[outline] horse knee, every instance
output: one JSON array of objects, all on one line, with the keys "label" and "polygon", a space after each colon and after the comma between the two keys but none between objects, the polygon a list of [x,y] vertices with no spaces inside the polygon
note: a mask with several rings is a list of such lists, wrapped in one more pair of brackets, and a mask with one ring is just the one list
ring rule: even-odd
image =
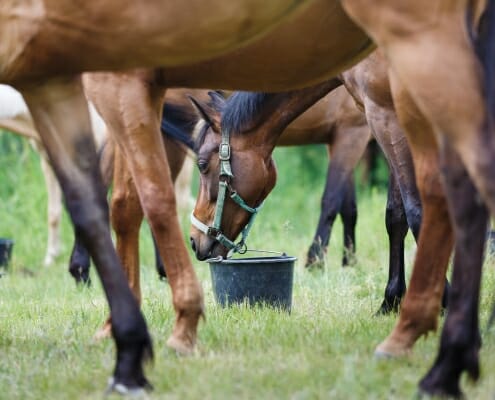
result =
[{"label": "horse knee", "polygon": [[165,231],[170,227],[169,223],[172,219],[176,219],[178,218],[175,195],[173,191],[166,191],[166,193],[162,193],[151,196],[144,196],[143,200],[143,208],[147,218],[154,232],[161,231],[161,232]]},{"label": "horse knee", "polygon": [[112,227],[117,234],[125,234],[136,229],[138,229],[142,220],[142,211],[139,199],[135,196],[129,195],[126,193],[119,193],[117,192],[113,194],[111,202],[111,219]]}]

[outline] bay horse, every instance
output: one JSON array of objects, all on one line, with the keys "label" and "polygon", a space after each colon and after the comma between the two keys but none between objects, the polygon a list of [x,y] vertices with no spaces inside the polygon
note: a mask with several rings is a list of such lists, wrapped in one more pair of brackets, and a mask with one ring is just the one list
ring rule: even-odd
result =
[{"label": "bay horse", "polygon": [[[216,0],[202,1],[189,0],[178,4],[157,0],[145,4],[130,2],[122,4],[86,2],[75,11],[71,2],[60,1],[20,3],[8,0],[0,5],[0,81],[12,84],[22,91],[64,191],[74,224],[83,235],[97,266],[109,301],[113,321],[112,330],[118,352],[113,387],[122,389],[146,387],[141,361],[151,348],[146,326],[136,302],[127,286],[111,244],[106,219],[104,192],[98,182],[95,151],[89,135],[89,121],[78,73],[89,70],[110,70],[140,67],[168,67],[152,71],[135,89],[141,94],[158,82],[172,86],[194,86],[252,90],[290,90],[323,80],[341,71],[369,53],[375,47],[366,35],[349,20],[340,7],[340,2],[316,0],[304,7],[305,3],[270,2],[270,7],[242,7],[256,2],[249,0],[222,8]],[[381,0],[374,5],[372,14],[362,0],[342,0],[343,7],[383,48],[391,68],[433,128],[437,136],[454,145],[493,213],[495,206],[494,183],[489,174],[494,147],[486,144],[486,130],[480,122],[488,115],[483,96],[480,64],[466,33],[467,2],[448,2],[443,6],[424,1],[402,3],[391,0]],[[201,290],[181,246],[167,249],[174,253],[168,268],[175,271],[171,280],[177,319],[169,345],[178,349],[191,350],[195,344],[197,323],[202,313]],[[150,148],[164,159],[156,131],[154,138],[134,138],[121,134],[116,140],[124,150],[134,178],[144,175],[155,161],[155,156],[144,160],[139,150]],[[150,194],[162,193],[155,179],[145,184],[136,180],[141,201],[160,245],[169,238],[168,233],[179,231],[173,213],[165,215],[169,221],[168,227],[154,222],[163,213],[151,213]],[[255,54],[257,45],[260,63],[246,63],[242,56]],[[444,65],[457,65],[462,75],[445,73]],[[255,36],[260,39],[236,51],[232,50]],[[454,107],[442,107],[446,104],[465,104],[464,114]],[[199,68],[208,73],[192,78],[190,72]],[[162,177],[163,187],[171,187],[170,177]],[[443,171],[454,171],[456,165],[452,161]],[[273,27],[264,39],[256,34]],[[63,118],[68,110],[73,117],[70,122]],[[272,21],[286,21],[276,29]],[[159,194],[163,198],[174,203],[170,195]],[[427,78],[439,78],[437,86]],[[276,39],[287,46],[275,47]],[[460,84],[450,86],[453,77]],[[301,11],[291,19],[291,11]],[[393,79],[392,92],[398,88]],[[159,252],[167,253],[166,244]],[[125,74],[119,75],[124,80],[130,77]],[[206,60],[216,55],[214,62]],[[180,13],[184,6],[188,13]],[[283,35],[276,35],[289,27]]]},{"label": "bay horse", "polygon": [[[210,145],[212,140],[218,141],[223,117],[232,120],[236,118],[243,119],[249,133],[249,140],[255,140],[258,144],[257,159],[262,158],[270,166],[273,140],[266,144],[256,137],[263,134],[273,119],[271,111],[280,109],[285,118],[296,118],[290,124],[277,128],[275,145],[280,146],[322,143],[330,143],[331,156],[317,231],[308,253],[307,266],[313,261],[314,254],[328,244],[329,230],[338,212],[345,206],[348,219],[344,218],[344,241],[354,237],[354,228],[356,220],[356,209],[352,179],[352,171],[363,154],[370,137],[370,129],[367,122],[368,117],[374,135],[385,154],[390,167],[391,175],[386,217],[386,224],[389,237],[389,275],[384,298],[378,313],[397,311],[405,290],[404,257],[404,241],[408,228],[407,213],[411,222],[411,227],[416,239],[419,231],[421,212],[419,196],[416,186],[411,156],[397,122],[385,117],[385,113],[376,106],[371,115],[369,110],[365,114],[359,110],[345,88],[341,87],[319,100],[307,110],[298,107],[298,102],[307,100],[305,96],[292,96],[288,102],[290,107],[284,108],[269,103],[264,104],[262,95],[237,93],[233,99],[226,100],[212,92],[211,105],[193,99],[201,119],[197,129],[201,132],[197,147],[200,172],[200,191],[192,219],[211,224],[216,213],[217,192],[212,189],[219,177],[214,163],[205,171],[201,165],[210,163],[217,149],[216,145]],[[199,260],[219,255],[226,256],[228,248],[202,235],[195,223],[191,235],[191,244]],[[239,182],[234,189],[243,197],[251,197],[250,191],[267,195],[271,188],[262,186],[272,182],[254,174],[247,182]],[[246,224],[233,213],[236,223],[226,217],[219,228],[227,238],[235,238]],[[231,212],[232,206],[239,213],[248,214],[228,199],[223,209],[225,213]],[[237,141],[239,132],[245,128],[235,125],[226,128],[235,136],[231,141]],[[235,157],[243,157],[243,152],[250,154],[247,148],[235,152]],[[252,161],[253,167],[240,166],[249,171],[255,170],[257,163]],[[347,72],[345,81],[351,81],[355,73]],[[208,132],[214,137],[206,145]],[[407,205],[408,213],[404,211],[403,198]],[[285,103],[282,95],[279,102]],[[314,90],[319,94],[319,86]]]}]

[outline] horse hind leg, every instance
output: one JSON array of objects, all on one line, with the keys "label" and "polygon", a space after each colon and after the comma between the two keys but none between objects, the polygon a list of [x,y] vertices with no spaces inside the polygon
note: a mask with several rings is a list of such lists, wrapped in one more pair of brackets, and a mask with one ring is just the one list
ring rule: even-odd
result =
[{"label": "horse hind leg", "polygon": [[407,135],[416,170],[417,187],[420,194],[423,211],[417,250],[408,290],[402,302],[398,321],[392,332],[377,348],[376,353],[380,355],[388,355],[399,356],[409,352],[418,338],[436,328],[445,286],[445,276],[453,245],[453,232],[449,217],[448,207],[441,181],[437,147],[431,127],[416,107],[408,92],[403,88],[393,74],[390,74],[392,90],[397,114]]},{"label": "horse hind leg", "polygon": [[108,208],[105,194],[97,164],[97,158],[90,127],[88,109],[79,79],[67,81],[53,81],[40,86],[22,89],[26,100],[64,194],[67,207],[75,228],[91,255],[103,285],[113,320],[112,331],[117,350],[116,364],[112,380],[114,387],[118,390],[139,390],[149,385],[144,375],[142,365],[144,360],[152,355],[151,341],[145,322],[138,305],[127,283],[112,243],[108,222]]},{"label": "horse hind leg", "polygon": [[[340,128],[335,134],[335,140],[329,148],[331,162],[329,163],[326,182],[323,195],[321,201],[321,211],[316,231],[311,245],[308,251],[306,264],[306,268],[321,267],[325,256],[325,252],[329,242],[331,230],[337,214],[343,210],[343,203],[346,199],[349,188],[350,180],[352,183],[352,174],[354,169],[364,153],[369,139],[369,129],[364,125],[357,125]],[[355,207],[351,206],[344,210],[344,216],[347,210],[347,215],[350,223],[345,227],[349,229],[352,224],[352,220],[357,218]],[[354,234],[348,233],[349,238]],[[351,246],[355,247],[355,241]],[[352,195],[349,200],[352,201]]]},{"label": "horse hind leg", "polygon": [[488,219],[487,208],[479,201],[477,192],[458,156],[446,145],[443,152],[443,165],[444,179],[448,196],[449,205],[453,219],[456,241],[452,284],[450,292],[449,309],[442,333],[439,352],[433,366],[420,383],[420,390],[432,395],[461,397],[459,379],[463,371],[467,371],[471,378],[477,379],[479,375],[479,365],[478,354],[481,343],[478,317],[480,284],[483,259],[483,251]]}]

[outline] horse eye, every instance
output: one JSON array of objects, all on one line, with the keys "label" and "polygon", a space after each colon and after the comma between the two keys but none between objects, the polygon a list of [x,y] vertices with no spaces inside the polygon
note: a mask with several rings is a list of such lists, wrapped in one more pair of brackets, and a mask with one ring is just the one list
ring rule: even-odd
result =
[{"label": "horse eye", "polygon": [[204,160],[198,160],[197,164],[198,168],[201,173],[205,173],[207,171],[208,167],[208,161]]}]

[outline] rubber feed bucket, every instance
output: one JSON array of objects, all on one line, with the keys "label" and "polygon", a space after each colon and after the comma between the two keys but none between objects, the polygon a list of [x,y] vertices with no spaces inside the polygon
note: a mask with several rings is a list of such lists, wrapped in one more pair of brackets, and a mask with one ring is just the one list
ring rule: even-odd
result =
[{"label": "rubber feed bucket", "polygon": [[262,303],[288,311],[291,311],[294,264],[296,257],[281,256],[279,257],[263,257],[236,259],[211,259],[207,261],[210,265],[213,290],[216,301],[223,306],[235,303],[242,303],[247,300],[250,305]]},{"label": "rubber feed bucket", "polygon": [[14,241],[10,239],[0,238],[0,267],[7,267],[11,257]]}]

